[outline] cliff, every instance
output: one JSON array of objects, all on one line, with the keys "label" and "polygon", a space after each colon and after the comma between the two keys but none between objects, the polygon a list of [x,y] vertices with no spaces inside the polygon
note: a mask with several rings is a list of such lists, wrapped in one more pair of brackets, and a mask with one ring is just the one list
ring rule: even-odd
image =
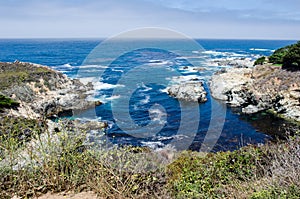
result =
[{"label": "cliff", "polygon": [[[83,110],[94,107],[102,102],[87,101],[86,99],[93,88],[91,82],[86,85],[75,79],[70,79],[67,76],[48,67],[35,64],[17,62],[11,63],[4,63],[0,62],[0,141],[5,141],[11,137],[18,140],[17,142],[30,141],[35,135],[47,132],[54,133],[62,131],[66,129],[80,133],[82,129],[88,134],[91,130],[102,131],[108,126],[103,122],[93,121],[85,122],[77,120],[67,120],[57,123],[49,119],[57,118],[64,116],[72,116],[74,112]],[[0,158],[3,151],[0,149]]]},{"label": "cliff", "polygon": [[53,70],[48,67],[35,64],[16,62],[12,63],[0,63],[0,94],[20,104],[10,109],[4,107],[2,115],[19,116],[33,119],[46,118],[63,115],[72,115],[72,112],[78,110],[86,109],[95,105],[95,102],[91,102],[86,100],[89,91],[93,90],[93,86],[90,84],[85,85],[78,80],[74,80],[70,79],[65,75],[59,72]]}]

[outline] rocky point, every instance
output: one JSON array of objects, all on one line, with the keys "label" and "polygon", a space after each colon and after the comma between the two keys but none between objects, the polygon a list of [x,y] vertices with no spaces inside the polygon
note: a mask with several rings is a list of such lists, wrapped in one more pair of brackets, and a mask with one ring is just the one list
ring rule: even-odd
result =
[{"label": "rocky point", "polygon": [[271,110],[293,120],[300,121],[300,72],[283,70],[280,66],[276,66],[269,64],[259,65],[252,68],[231,68],[220,71],[213,75],[210,82],[210,87],[211,93],[214,98],[226,101],[229,105],[242,108],[242,112],[249,114],[265,110]]}]

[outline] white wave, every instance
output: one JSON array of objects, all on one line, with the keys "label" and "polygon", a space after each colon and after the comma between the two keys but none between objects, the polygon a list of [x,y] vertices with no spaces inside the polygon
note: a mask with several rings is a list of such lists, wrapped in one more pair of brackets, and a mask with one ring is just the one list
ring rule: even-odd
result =
[{"label": "white wave", "polygon": [[202,76],[196,75],[188,75],[184,76],[178,76],[172,77],[171,84],[178,84],[191,81],[200,80],[202,79]]},{"label": "white wave", "polygon": [[167,87],[163,89],[158,90],[161,92],[164,93],[168,93],[168,87]]},{"label": "white wave", "polygon": [[214,56],[218,56],[229,57],[245,57],[249,56],[247,54],[243,54],[232,52],[222,52],[210,50],[202,52],[202,54],[206,54]]},{"label": "white wave", "polygon": [[161,60],[150,60],[147,62],[152,63],[157,63],[163,61]]},{"label": "white wave", "polygon": [[[85,99],[88,101],[93,101],[91,102],[98,101],[99,101],[99,98],[96,98],[91,95],[94,94],[94,91],[90,92],[86,94],[92,94],[90,95]],[[102,101],[101,100],[101,102],[102,102]]]},{"label": "white wave", "polygon": [[147,87],[143,82],[137,86],[139,87],[137,88],[143,88],[143,92],[146,92],[152,90],[152,88],[151,87]]},{"label": "white wave", "polygon": [[124,70],[112,68],[112,71],[119,72],[123,73],[124,71]]},{"label": "white wave", "polygon": [[255,51],[274,51],[270,49],[257,48],[251,48],[248,50]]},{"label": "white wave", "polygon": [[168,65],[172,63],[171,62],[167,60],[149,60],[149,63],[148,61],[147,65],[154,66]]},{"label": "white wave", "polygon": [[108,66],[100,65],[83,65],[78,67],[81,69],[92,68],[108,68]]},{"label": "white wave", "polygon": [[223,52],[212,51],[214,50],[210,50],[202,52],[202,54],[207,54],[215,56],[223,56],[227,54]]},{"label": "white wave", "polygon": [[189,136],[181,134],[172,136],[173,138],[177,140],[181,140],[187,138],[189,138]]},{"label": "white wave", "polygon": [[165,111],[161,106],[162,105],[156,104],[152,106],[148,111],[149,111],[149,115],[152,121],[157,122],[162,125],[166,123],[166,119],[167,115]]},{"label": "white wave", "polygon": [[105,104],[106,103],[110,101],[112,101],[120,98],[122,96],[118,95],[113,95],[109,97],[106,96],[108,95],[101,95],[100,97],[96,97],[90,96],[87,97],[87,101],[99,101]]},{"label": "white wave", "polygon": [[122,96],[119,95],[113,95],[110,97],[105,98],[105,99],[110,101],[118,99]]},{"label": "white wave", "polygon": [[229,53],[228,55],[232,57],[247,57],[248,55],[247,54],[233,53]]},{"label": "white wave", "polygon": [[62,67],[66,67],[70,68],[74,67],[70,64],[68,62],[67,64],[63,64]]},{"label": "white wave", "polygon": [[89,84],[87,83],[92,82],[92,83],[95,82],[93,83],[99,82],[99,78],[93,77],[81,77],[83,78],[79,78],[80,82],[84,84]]},{"label": "white wave", "polygon": [[58,71],[62,73],[67,73],[71,71],[61,70],[58,69]]},{"label": "white wave", "polygon": [[115,85],[107,83],[99,82],[93,82],[94,89],[97,90],[105,90],[114,88],[119,87],[123,87],[126,85],[117,84]]},{"label": "white wave", "polygon": [[141,100],[140,103],[140,104],[144,105],[142,104],[146,104],[150,102],[150,97],[151,96],[147,95],[146,94],[145,99]]},{"label": "white wave", "polygon": [[158,135],[157,140],[162,141],[170,140],[173,139],[173,136],[159,136]]},{"label": "white wave", "polygon": [[186,135],[178,134],[180,135],[166,136],[159,136],[158,135],[157,140],[161,141],[172,140],[170,139],[181,140],[186,138],[190,138]]},{"label": "white wave", "polygon": [[157,148],[165,146],[166,145],[161,142],[145,142],[143,141],[141,142],[142,146],[148,147],[152,149],[157,149]]}]

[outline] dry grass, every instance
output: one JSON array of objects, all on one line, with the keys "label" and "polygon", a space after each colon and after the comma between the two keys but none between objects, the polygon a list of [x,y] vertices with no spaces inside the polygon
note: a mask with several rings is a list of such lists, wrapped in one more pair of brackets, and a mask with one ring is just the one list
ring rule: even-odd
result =
[{"label": "dry grass", "polygon": [[86,136],[84,132],[66,128],[55,134],[48,132],[41,134],[37,134],[35,138],[21,146],[19,144],[23,140],[14,139],[0,144],[3,159],[0,163],[0,198],[10,198],[17,195],[23,198],[30,197],[37,197],[48,192],[52,192],[73,191],[78,192],[91,190],[100,197],[105,198],[152,198],[169,197],[165,188],[166,184],[166,178],[162,162],[163,158],[147,149],[131,147],[106,147],[102,148],[84,145]]},{"label": "dry grass", "polygon": [[261,160],[257,162],[257,167],[256,167],[258,175],[253,179],[242,182],[240,181],[236,181],[228,185],[222,187],[221,190],[228,198],[293,198],[300,198],[300,138],[297,136],[292,136],[287,141],[279,143],[268,144],[262,147],[264,155],[261,156]]},{"label": "dry grass", "polygon": [[213,154],[201,154],[197,152],[189,152],[175,153],[170,149],[154,152],[146,148],[132,147],[96,147],[92,145],[84,145],[86,137],[85,132],[72,128],[67,127],[56,133],[51,133],[47,131],[42,134],[38,133],[27,142],[20,140],[23,144],[19,146],[18,139],[8,140],[0,144],[3,158],[0,162],[0,198],[9,198],[16,196],[23,198],[34,198],[49,193],[61,193],[91,191],[101,198],[242,198],[295,198],[300,197],[300,143],[300,138],[296,135],[285,141],[267,144],[261,147],[249,146],[233,152],[221,152]]}]

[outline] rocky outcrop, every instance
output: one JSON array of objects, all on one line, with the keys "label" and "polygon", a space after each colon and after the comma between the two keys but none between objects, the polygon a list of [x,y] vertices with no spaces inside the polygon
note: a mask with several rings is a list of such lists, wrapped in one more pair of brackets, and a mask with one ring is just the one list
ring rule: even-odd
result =
[{"label": "rocky outcrop", "polygon": [[[92,107],[101,105],[101,102],[88,101],[87,98],[93,89],[93,85],[90,83],[84,84],[75,79],[70,79],[65,75],[50,68],[41,65],[18,62],[13,63],[0,63],[1,79],[0,95],[7,96],[15,102],[18,102],[18,106],[13,108],[4,108],[0,113],[0,117],[8,117],[17,120],[32,121],[36,121],[36,123],[43,122],[49,131],[56,132],[61,130],[59,124],[51,122],[49,119],[58,118],[65,116],[72,116],[77,113]],[[95,121],[91,122],[74,121],[70,120],[63,123],[68,127],[73,126],[86,132],[98,130],[101,131],[107,127],[107,123]],[[59,125],[54,128],[51,128],[56,125]],[[34,131],[27,128],[26,130]]]},{"label": "rocky outcrop", "polygon": [[[70,79],[65,75],[47,67],[35,64],[17,62],[15,63],[0,63],[0,69],[4,77],[1,82],[2,86],[0,93],[16,101],[20,102],[18,109],[11,109],[5,114],[25,117],[36,119],[37,118],[72,115],[72,112],[86,109],[95,106],[95,102],[89,101],[86,100],[89,90],[90,92],[93,88],[92,84],[84,84],[77,80]],[[97,103],[99,106],[101,103]]]},{"label": "rocky outcrop", "polygon": [[249,114],[258,112],[264,110],[272,109],[272,110],[296,121],[300,121],[300,72],[294,72],[282,70],[281,67],[269,65],[260,65],[253,68],[237,68],[227,69],[213,75],[210,82],[211,93],[214,98],[226,101],[229,105],[242,108],[242,112]]},{"label": "rocky outcrop", "polygon": [[223,58],[225,59],[214,59],[209,62],[209,65],[216,66],[229,66],[239,68],[249,68],[253,67],[254,63],[254,61],[252,59],[248,58],[234,58],[230,59],[226,58],[227,59]]},{"label": "rocky outcrop", "polygon": [[207,101],[206,94],[207,94],[203,86],[203,83],[201,82],[184,82],[182,83],[173,85],[169,88],[168,89],[168,94],[171,96],[176,98],[180,100],[191,101],[195,102],[202,103]]}]

